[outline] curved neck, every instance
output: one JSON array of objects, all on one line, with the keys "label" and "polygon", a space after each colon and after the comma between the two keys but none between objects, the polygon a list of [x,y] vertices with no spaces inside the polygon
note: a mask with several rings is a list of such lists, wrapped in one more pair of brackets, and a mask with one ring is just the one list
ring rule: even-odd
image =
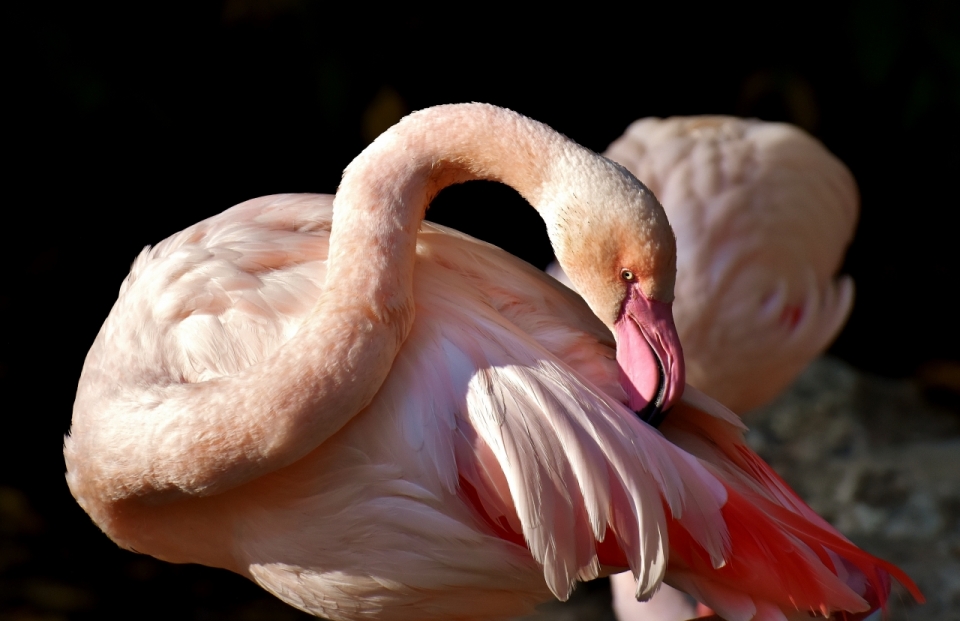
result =
[{"label": "curved neck", "polygon": [[540,203],[544,187],[550,184],[551,168],[568,153],[586,150],[546,126],[511,111],[484,104],[439,106],[408,116],[377,139],[347,167],[335,199],[325,287],[312,319],[298,334],[298,342],[312,351],[328,351],[324,372],[306,372],[302,362],[282,350],[274,359],[285,368],[280,377],[297,377],[311,385],[312,402],[310,409],[292,416],[312,419],[319,428],[301,436],[297,450],[283,450],[288,464],[313,449],[369,404],[386,378],[414,320],[413,281],[417,234],[429,203],[445,187],[477,178],[502,182],[514,188],[549,220]]},{"label": "curved neck", "polygon": [[[326,289],[332,297],[341,293],[362,294],[371,308],[383,307],[387,313],[403,299],[411,299],[416,236],[426,208],[439,191],[450,185],[476,179],[500,181],[514,188],[536,208],[539,204],[543,186],[549,182],[551,162],[570,149],[583,149],[543,125],[510,111],[483,104],[436,107],[410,115],[381,136],[347,167],[335,200]],[[362,247],[362,260],[356,260]]]},{"label": "curved neck", "polygon": [[[196,384],[173,384],[144,388],[143,407],[126,400],[105,404],[95,388],[97,369],[86,369],[78,391],[73,430],[66,449],[71,490],[92,516],[96,514],[96,498],[118,501],[136,498],[162,503],[187,495],[215,495],[299,460],[339,430],[371,401],[386,378],[414,320],[413,277],[417,232],[429,201],[445,186],[475,178],[498,180],[515,188],[534,205],[538,205],[554,164],[568,155],[587,151],[539,123],[494,106],[476,104],[433,108],[409,116],[379,138],[348,166],[336,197],[324,293],[295,336],[270,357],[237,374]],[[87,410],[116,412],[119,419],[137,419],[144,445],[130,451],[123,424],[97,425],[99,414]],[[79,458],[85,454],[98,456],[92,461]]]}]

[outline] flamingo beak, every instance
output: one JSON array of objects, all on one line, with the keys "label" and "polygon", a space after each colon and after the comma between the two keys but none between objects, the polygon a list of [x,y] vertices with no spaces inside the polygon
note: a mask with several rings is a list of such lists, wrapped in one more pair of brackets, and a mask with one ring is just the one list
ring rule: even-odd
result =
[{"label": "flamingo beak", "polygon": [[628,397],[627,405],[644,421],[655,427],[660,424],[668,411],[681,396],[685,385],[685,373],[681,346],[672,315],[672,304],[649,299],[644,295],[638,286],[630,286],[619,317],[615,323],[617,342],[617,359],[620,369],[620,382]]}]

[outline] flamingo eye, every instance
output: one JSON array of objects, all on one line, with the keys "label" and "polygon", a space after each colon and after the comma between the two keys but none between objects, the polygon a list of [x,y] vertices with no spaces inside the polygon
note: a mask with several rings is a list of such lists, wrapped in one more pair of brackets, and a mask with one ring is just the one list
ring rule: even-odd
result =
[{"label": "flamingo eye", "polygon": [[634,272],[628,269],[622,269],[620,273],[621,278],[625,281],[630,282],[634,281],[636,277],[635,276]]}]

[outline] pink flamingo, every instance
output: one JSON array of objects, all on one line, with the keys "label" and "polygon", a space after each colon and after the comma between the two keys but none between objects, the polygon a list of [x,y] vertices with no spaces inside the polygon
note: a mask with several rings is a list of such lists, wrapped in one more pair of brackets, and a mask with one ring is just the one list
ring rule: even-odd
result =
[{"label": "pink flamingo", "polygon": [[[297,195],[256,198],[180,232],[139,256],[85,361],[65,450],[69,489],[97,524],[119,545],[174,562],[198,562],[239,572],[299,609],[334,619],[491,619],[520,614],[551,594],[565,599],[577,582],[629,567],[635,577],[637,598],[649,598],[665,579],[695,594],[728,619],[780,619],[810,613],[853,619],[884,604],[892,576],[920,595],[902,571],[857,549],[809,509],[743,444],[738,418],[684,383],[682,357],[671,314],[675,267],[675,243],[664,212],[650,192],[626,171],[528,118],[492,106],[473,104],[432,108],[411,115],[376,140],[347,169],[336,197]],[[486,244],[421,221],[431,198],[444,186],[474,178],[496,179],[515,187],[542,215],[561,263],[590,306],[532,267]]]}]

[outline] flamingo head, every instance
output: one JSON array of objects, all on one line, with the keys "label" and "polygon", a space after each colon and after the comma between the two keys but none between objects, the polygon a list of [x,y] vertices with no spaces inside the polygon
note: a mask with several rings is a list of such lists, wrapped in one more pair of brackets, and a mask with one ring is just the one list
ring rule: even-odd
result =
[{"label": "flamingo head", "polygon": [[547,226],[559,261],[574,285],[597,316],[615,333],[621,384],[628,398],[627,405],[649,424],[656,425],[682,394],[685,381],[683,355],[672,313],[676,268],[676,240],[662,207],[649,189],[618,165],[601,158],[603,174],[596,172],[587,179],[580,179],[580,192],[556,198],[554,212],[560,214]]}]

